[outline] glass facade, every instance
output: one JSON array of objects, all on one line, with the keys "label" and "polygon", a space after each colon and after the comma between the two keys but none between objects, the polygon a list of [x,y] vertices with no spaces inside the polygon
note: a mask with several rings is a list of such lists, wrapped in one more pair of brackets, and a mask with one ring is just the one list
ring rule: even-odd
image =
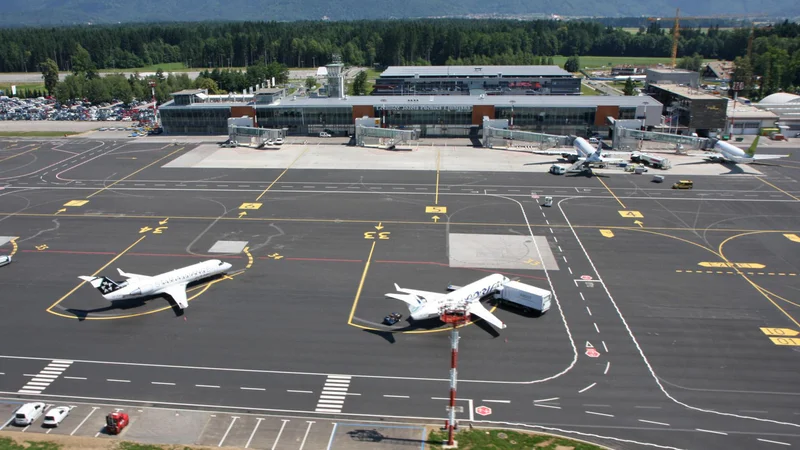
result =
[{"label": "glass facade", "polygon": [[[576,135],[581,136],[590,134],[604,127],[598,127],[594,126],[596,107],[514,107],[513,112],[513,124],[515,129],[551,134],[570,135]],[[506,119],[511,121],[512,113],[512,107],[503,105],[495,108],[497,119]]]},{"label": "glass facade", "polygon": [[164,107],[159,109],[163,128],[166,133],[185,134],[227,134],[227,120],[230,116],[230,107],[217,107],[203,104],[201,107]]},{"label": "glass facade", "polygon": [[387,127],[404,127],[414,125],[464,125],[468,126],[472,124],[472,107],[460,108],[457,110],[449,110],[445,109],[437,110],[404,110],[384,109],[380,106],[375,106],[374,113],[376,118],[382,118]]},{"label": "glass facade", "polygon": [[290,134],[295,133],[306,133],[312,130],[329,128],[340,130],[353,128],[352,106],[317,107],[307,106],[277,105],[279,106],[261,107],[257,108],[257,119],[259,127],[279,129],[287,128]]}]

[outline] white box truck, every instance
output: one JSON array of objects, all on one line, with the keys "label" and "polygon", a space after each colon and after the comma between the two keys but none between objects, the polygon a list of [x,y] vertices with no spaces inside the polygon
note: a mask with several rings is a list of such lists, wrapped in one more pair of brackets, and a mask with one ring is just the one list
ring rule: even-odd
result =
[{"label": "white box truck", "polygon": [[494,298],[500,303],[505,303],[520,308],[526,313],[535,312],[543,314],[550,309],[552,295],[550,291],[514,281],[511,281],[505,284],[503,290],[494,294]]}]

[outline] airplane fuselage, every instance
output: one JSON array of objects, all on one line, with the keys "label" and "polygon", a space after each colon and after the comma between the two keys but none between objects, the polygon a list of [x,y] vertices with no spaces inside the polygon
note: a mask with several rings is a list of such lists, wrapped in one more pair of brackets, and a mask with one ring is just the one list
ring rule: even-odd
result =
[{"label": "airplane fuselage", "polygon": [[106,299],[110,301],[134,298],[145,296],[162,294],[164,289],[177,284],[186,284],[190,283],[223,273],[229,269],[232,265],[216,260],[209,260],[151,277],[143,279],[138,278],[130,279],[122,283],[119,289],[104,295]]},{"label": "airplane fuselage", "polygon": [[714,146],[715,150],[722,155],[725,159],[738,164],[748,164],[753,162],[754,158],[750,157],[745,151],[733,145],[723,141],[717,141]]},{"label": "airplane fuselage", "polygon": [[410,316],[416,320],[421,320],[439,317],[442,309],[454,309],[461,305],[465,305],[472,302],[479,301],[484,297],[498,291],[502,290],[504,285],[511,280],[499,274],[493,274],[450,292],[442,300],[433,302],[422,299],[418,305],[409,308]]}]

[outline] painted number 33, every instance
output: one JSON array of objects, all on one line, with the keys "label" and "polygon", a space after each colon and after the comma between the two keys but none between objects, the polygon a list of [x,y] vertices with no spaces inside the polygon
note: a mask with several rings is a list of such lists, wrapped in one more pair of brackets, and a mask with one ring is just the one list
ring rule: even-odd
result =
[{"label": "painted number 33", "polygon": [[364,234],[364,238],[366,239],[370,239],[375,240],[377,234],[378,239],[384,240],[388,240],[389,238],[390,232],[365,232]]}]

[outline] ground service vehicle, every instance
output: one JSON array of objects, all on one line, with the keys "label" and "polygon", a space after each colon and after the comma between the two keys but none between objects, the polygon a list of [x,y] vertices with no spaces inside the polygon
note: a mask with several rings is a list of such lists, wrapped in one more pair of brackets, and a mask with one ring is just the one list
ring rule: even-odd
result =
[{"label": "ground service vehicle", "polygon": [[672,189],[692,189],[693,187],[693,181],[689,180],[679,180],[679,181],[673,184]]},{"label": "ground service vehicle", "polygon": [[114,412],[108,414],[106,418],[106,430],[108,434],[116,435],[120,433],[129,423],[129,418],[128,414],[121,412]]},{"label": "ground service vehicle", "polygon": [[652,181],[656,183],[661,183],[664,181],[665,177],[662,175],[655,175]]},{"label": "ground service vehicle", "polygon": [[514,281],[510,281],[504,285],[502,290],[494,294],[494,298],[499,302],[508,304],[520,308],[526,313],[534,312],[542,314],[549,310],[551,303],[551,299],[552,295],[550,291],[542,289],[522,283]]},{"label": "ground service vehicle", "polygon": [[11,256],[7,255],[3,255],[1,256],[0,257],[0,267],[11,263],[12,261]]},{"label": "ground service vehicle", "polygon": [[27,426],[31,424],[39,417],[43,414],[46,404],[41,402],[34,402],[32,403],[27,403],[18,408],[14,416],[14,421],[15,425],[23,426]]},{"label": "ground service vehicle", "polygon": [[566,173],[566,168],[562,166],[558,165],[552,165],[548,171],[552,174],[561,175]]},{"label": "ground service vehicle", "polygon": [[545,197],[544,206],[551,207],[553,202],[553,198],[548,196],[549,197]]},{"label": "ground service vehicle", "polygon": [[71,408],[67,406],[62,406],[58,407],[55,407],[48,410],[44,417],[43,424],[45,426],[53,427],[57,427],[69,413],[71,410]]}]

